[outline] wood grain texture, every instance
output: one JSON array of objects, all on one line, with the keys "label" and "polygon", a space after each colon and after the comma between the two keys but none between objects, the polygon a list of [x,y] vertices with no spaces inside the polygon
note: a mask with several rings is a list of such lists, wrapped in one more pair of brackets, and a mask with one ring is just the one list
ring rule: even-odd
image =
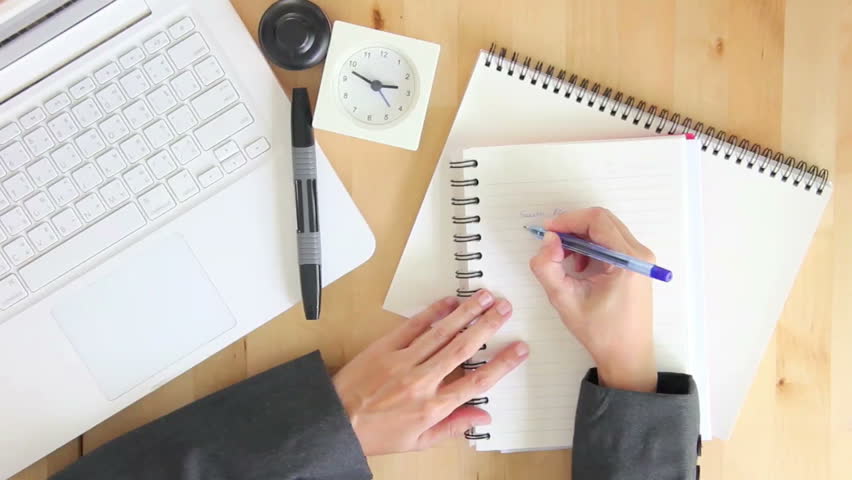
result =
[{"label": "wood grain texture", "polygon": [[[323,318],[317,322],[303,321],[298,306],[19,474],[14,480],[41,480],[102,443],[222,387],[319,347],[331,368],[337,368],[402,319],[380,308],[461,98],[477,52],[494,41],[545,60],[665,108],[695,117],[711,125],[831,169],[835,191],[752,387],[731,440],[707,442],[701,462],[703,479],[852,479],[852,197],[852,2],[845,0],[691,0],[603,1],[539,0],[533,3],[504,0],[317,0],[332,20],[345,20],[439,43],[443,46],[421,145],[415,153],[324,132],[316,136],[377,236],[377,251],[371,260],[325,290]],[[444,480],[569,479],[570,451],[502,455],[472,452],[461,440],[425,452],[370,458],[376,479]],[[308,86],[315,100],[321,72],[320,66],[305,72],[276,72],[283,86]],[[272,0],[231,0],[251,32]]]}]

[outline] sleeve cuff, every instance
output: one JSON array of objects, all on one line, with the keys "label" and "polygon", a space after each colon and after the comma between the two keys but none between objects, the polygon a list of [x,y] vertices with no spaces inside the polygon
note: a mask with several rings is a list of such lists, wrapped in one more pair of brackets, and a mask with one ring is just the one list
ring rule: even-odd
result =
[{"label": "sleeve cuff", "polygon": [[597,369],[591,369],[583,379],[576,415],[573,457],[573,471],[575,478],[616,479],[690,479],[695,477],[697,456],[696,443],[699,433],[699,413],[697,387],[690,375],[671,373],[659,373],[656,394],[611,389],[599,385]]}]

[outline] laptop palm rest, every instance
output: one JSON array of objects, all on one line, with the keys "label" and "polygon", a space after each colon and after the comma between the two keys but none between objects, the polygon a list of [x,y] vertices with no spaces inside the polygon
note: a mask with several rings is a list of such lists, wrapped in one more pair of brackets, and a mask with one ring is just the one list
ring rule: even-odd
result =
[{"label": "laptop palm rest", "polygon": [[93,376],[105,397],[114,400],[236,325],[236,321],[213,284],[183,238],[178,235],[171,235],[130,258],[110,273],[56,306],[52,312],[60,327]]}]

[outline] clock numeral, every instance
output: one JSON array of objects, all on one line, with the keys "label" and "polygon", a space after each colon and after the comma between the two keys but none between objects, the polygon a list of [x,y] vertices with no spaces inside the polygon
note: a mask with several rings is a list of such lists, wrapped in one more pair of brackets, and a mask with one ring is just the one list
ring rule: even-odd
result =
[{"label": "clock numeral", "polygon": [[372,121],[372,115],[368,115],[367,118],[368,121]]},{"label": "clock numeral", "polygon": [[403,111],[403,106],[399,106],[398,109],[399,111]]},{"label": "clock numeral", "polygon": [[357,106],[353,106],[353,112],[357,111],[358,106],[357,108]]},{"label": "clock numeral", "polygon": [[401,59],[398,59],[397,62],[399,66],[401,63]]},{"label": "clock numeral", "polygon": [[411,90],[406,90],[406,96],[411,96]]},{"label": "clock numeral", "polygon": [[364,51],[363,53],[365,58],[370,58],[371,56],[371,52],[367,51]]},{"label": "clock numeral", "polygon": [[405,76],[405,80],[409,80],[410,78],[410,73],[406,73]]},{"label": "clock numeral", "polygon": [[353,60],[350,60],[349,62],[349,66],[354,68],[355,67],[357,66],[357,61]]},{"label": "clock numeral", "polygon": [[388,52],[386,50],[382,50],[380,53],[381,57],[383,58],[387,58],[388,56]]},{"label": "clock numeral", "polygon": [[348,76],[346,75],[344,75],[342,79],[342,81],[346,82],[348,80]]},{"label": "clock numeral", "polygon": [[343,97],[345,99],[349,98],[348,97],[348,92],[344,92]]},{"label": "clock numeral", "polygon": [[387,114],[384,115],[384,120],[388,120],[389,119],[389,115]]}]

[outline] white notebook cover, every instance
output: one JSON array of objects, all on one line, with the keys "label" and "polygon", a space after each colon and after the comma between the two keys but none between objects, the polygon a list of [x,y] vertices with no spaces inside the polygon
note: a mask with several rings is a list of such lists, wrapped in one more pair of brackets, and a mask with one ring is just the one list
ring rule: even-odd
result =
[{"label": "white notebook cover", "polygon": [[[793,170],[785,183],[781,178],[789,167],[720,142],[718,154],[714,154],[716,139],[698,136],[711,146],[701,155],[705,243],[706,315],[709,357],[712,430],[715,437],[730,438],[739,411],[831,193],[831,186],[812,172]],[[522,79],[523,66],[481,51],[447,141],[405,249],[384,305],[388,310],[404,315],[415,313],[439,297],[455,293],[455,271],[452,216],[449,161],[461,158],[463,148],[498,145],[655,136],[658,121],[654,118],[650,129],[644,129],[646,114],[638,124],[631,122],[635,108],[627,121],[621,119],[622,107],[616,115],[609,115],[615,100],[608,100],[603,112],[599,110],[605,96],[530,70]],[[725,151],[734,151],[730,159],[723,158]],[[669,133],[669,121],[661,133]],[[761,173],[759,166],[767,163],[768,167]]]},{"label": "white notebook cover", "polygon": [[[476,434],[488,433],[490,437],[475,442],[476,449],[508,451],[563,448],[572,446],[575,410],[581,384],[578,380],[594,365],[584,347],[565,328],[527,264],[542,244],[522,227],[539,224],[561,212],[600,205],[610,209],[630,227],[633,235],[656,253],[657,263],[675,273],[672,282],[653,281],[655,354],[660,370],[693,374],[699,389],[702,411],[710,412],[706,380],[706,358],[703,316],[702,225],[701,220],[699,151],[701,143],[678,136],[625,140],[526,145],[465,149],[464,163],[456,164],[459,179],[452,196],[459,207],[454,214],[467,239],[478,234],[478,240],[458,242],[458,250],[468,259],[457,263],[459,289],[466,292],[485,287],[513,301],[513,317],[470,362],[488,361],[502,348],[520,339],[531,345],[530,358],[484,395],[489,402],[480,406],[491,414],[493,424],[475,429]],[[711,437],[709,415],[702,415],[702,436]]]}]

